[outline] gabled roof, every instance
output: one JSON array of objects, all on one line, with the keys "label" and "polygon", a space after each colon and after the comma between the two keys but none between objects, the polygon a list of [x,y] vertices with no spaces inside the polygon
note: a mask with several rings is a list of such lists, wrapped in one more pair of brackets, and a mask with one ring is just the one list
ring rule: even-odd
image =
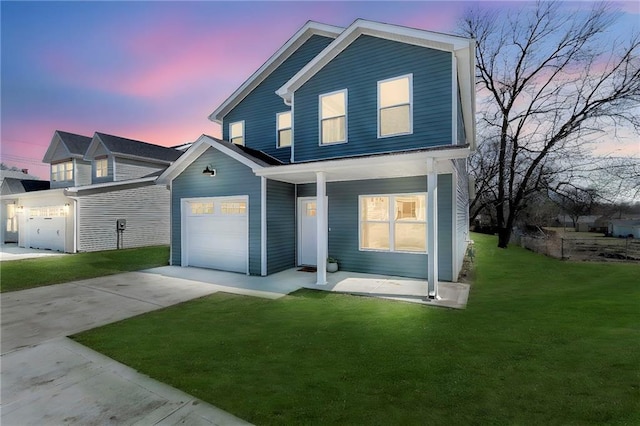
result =
[{"label": "gabled roof", "polygon": [[357,19],[332,42],[279,89],[275,92],[284,99],[285,103],[290,103],[294,92],[329,63],[359,37],[363,35],[367,35],[414,45],[451,52],[455,55],[457,64],[457,77],[462,97],[462,103],[465,129],[473,149],[475,145],[475,40],[463,37],[394,25]]},{"label": "gabled roof", "polygon": [[91,160],[100,146],[101,145],[111,154],[127,158],[157,162],[169,164],[178,159],[184,152],[175,149],[161,146],[141,141],[96,132],[90,145],[87,149],[83,159],[87,160]]},{"label": "gabled roof", "polygon": [[186,152],[160,175],[155,183],[160,184],[167,184],[179,175],[190,165],[202,155],[207,149],[212,148],[240,162],[255,171],[270,166],[283,164],[282,162],[260,151],[244,147],[203,134]]},{"label": "gabled roof", "polygon": [[92,138],[77,134],[56,130],[49,146],[44,156],[42,161],[49,164],[54,158],[54,156],[58,149],[61,142],[65,150],[68,154],[68,158],[83,158],[86,151],[90,144],[91,144]]},{"label": "gabled roof", "polygon": [[50,182],[48,181],[37,180],[27,179],[9,178],[5,178],[2,182],[1,194],[4,195],[18,194],[23,193],[50,189]]},{"label": "gabled roof", "polygon": [[309,39],[314,35],[336,38],[345,28],[320,23],[312,21],[309,21],[298,31],[277,51],[228,98],[212,113],[209,116],[209,120],[216,122],[221,123],[223,117],[250,93],[289,57]]}]

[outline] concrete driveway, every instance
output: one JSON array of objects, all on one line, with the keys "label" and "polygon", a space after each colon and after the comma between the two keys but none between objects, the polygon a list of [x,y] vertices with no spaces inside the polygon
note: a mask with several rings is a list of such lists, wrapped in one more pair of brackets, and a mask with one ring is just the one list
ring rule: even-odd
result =
[{"label": "concrete driveway", "polygon": [[1,425],[98,424],[165,424],[247,424],[242,420],[173,388],[142,375],[65,337],[81,331],[213,293],[225,288],[207,283],[171,277],[149,272],[134,272],[93,279],[1,294],[2,341],[1,355],[2,377],[2,406]]}]

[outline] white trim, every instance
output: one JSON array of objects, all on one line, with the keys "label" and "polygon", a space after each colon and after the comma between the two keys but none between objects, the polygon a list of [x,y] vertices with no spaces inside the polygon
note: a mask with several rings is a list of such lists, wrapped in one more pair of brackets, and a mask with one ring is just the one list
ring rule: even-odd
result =
[{"label": "white trim", "polygon": [[451,175],[452,179],[451,198],[452,196],[451,229],[451,254],[452,276],[452,281],[457,281],[458,274],[459,270],[458,265],[459,263],[457,253],[458,253],[457,234],[458,236],[457,227],[457,209],[458,203],[457,199],[458,177],[458,171],[454,164],[453,170]]},{"label": "white trim", "polygon": [[[412,73],[377,81],[377,138],[379,139],[405,135],[413,134],[413,73]],[[381,135],[381,97],[380,85],[387,82],[404,79],[404,78],[408,78],[409,84],[409,132],[396,133],[387,135]],[[401,106],[406,104],[399,104],[393,106]]]},{"label": "white trim", "polygon": [[[283,111],[276,114],[276,149],[290,148],[293,143],[293,115],[291,110],[286,110],[288,111]],[[286,146],[280,146],[280,130],[287,130],[288,128],[291,132],[291,141],[290,145]],[[279,117],[284,114],[290,114],[290,127],[286,127],[281,129],[279,126]]]},{"label": "white trim", "polygon": [[[344,144],[348,143],[348,89],[344,88],[346,89],[342,89],[318,95],[318,145],[322,147],[323,146],[330,146]],[[345,139],[342,141],[338,141],[323,143],[322,123],[324,119],[322,113],[322,99],[325,97],[334,95],[340,93],[344,93],[344,127]],[[334,117],[329,117],[326,119],[337,118],[342,116],[336,116]]]},{"label": "white trim", "polygon": [[90,190],[123,186],[131,185],[141,183],[153,182],[158,178],[154,176],[150,177],[110,182],[100,183],[96,184],[79,186],[69,187],[64,190],[67,192],[73,193],[80,192]]},{"label": "white trim", "polygon": [[236,152],[230,147],[225,146],[222,142],[218,142],[213,138],[203,134],[193,145],[157,178],[156,184],[166,184],[180,175],[183,171],[203,154],[210,147],[241,163],[250,168],[255,172],[264,168],[261,165],[252,161],[246,157]]},{"label": "white trim", "polygon": [[[266,276],[268,271],[267,270],[267,178],[261,176],[261,245],[261,275]],[[247,219],[248,222],[248,216]]]},{"label": "white trim", "polygon": [[245,120],[241,120],[237,121],[231,122],[228,124],[228,128],[229,142],[234,143],[233,140],[232,130],[232,126],[236,124],[240,124],[241,126],[242,140],[242,144],[237,144],[235,145],[246,146],[246,137],[245,124]]},{"label": "white trim", "polygon": [[[386,178],[416,176],[426,175],[428,171],[426,163],[427,159],[440,158],[444,159],[465,158],[469,156],[469,147],[460,146],[452,149],[417,151],[362,157],[335,159],[330,160],[282,165],[275,167],[266,167],[259,169],[254,169],[254,173],[258,176],[264,176],[274,180],[297,184],[315,182],[315,172],[323,171],[328,173],[327,178],[328,182],[380,178]],[[450,171],[450,165],[443,162],[438,164],[438,173],[445,173]],[[356,175],[358,171],[362,172]]]},{"label": "white trim", "polygon": [[295,138],[294,123],[294,119],[295,115],[294,112],[295,108],[294,97],[292,94],[291,105],[291,122],[292,126],[291,141],[290,163],[294,163],[295,159],[295,153],[294,155],[295,147]]},{"label": "white trim", "polygon": [[345,28],[309,21],[301,28],[282,46],[255,72],[237,89],[213,112],[208,116],[209,120],[222,124],[223,117],[236,106],[290,56],[296,51],[310,38],[314,35],[318,35],[326,37],[336,38]]},{"label": "white trim", "polygon": [[[358,247],[359,251],[366,252],[397,253],[406,254],[423,255],[428,254],[428,248],[425,241],[425,247],[426,251],[418,251],[396,250],[395,247],[395,228],[396,220],[390,215],[394,210],[394,202],[396,197],[415,196],[425,196],[425,208],[427,208],[428,196],[427,192],[411,192],[409,193],[390,193],[368,194],[362,194],[358,195]],[[386,221],[367,221],[365,222],[378,223],[388,223],[389,227],[389,250],[381,249],[362,248],[362,241],[361,236],[362,228],[362,199],[370,197],[385,197],[389,198],[389,219]],[[415,221],[413,222],[400,222],[403,223],[423,223],[423,221]],[[427,218],[425,210],[425,227]]]}]

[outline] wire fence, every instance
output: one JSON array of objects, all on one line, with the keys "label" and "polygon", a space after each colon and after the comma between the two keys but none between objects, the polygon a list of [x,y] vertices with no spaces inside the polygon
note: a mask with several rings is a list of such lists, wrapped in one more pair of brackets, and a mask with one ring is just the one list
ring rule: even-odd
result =
[{"label": "wire fence", "polygon": [[626,238],[610,238],[606,237],[586,238],[564,238],[553,235],[548,236],[521,236],[520,241],[521,245],[528,249],[554,258],[570,260],[589,260],[593,261],[600,260],[640,261],[640,239]]}]

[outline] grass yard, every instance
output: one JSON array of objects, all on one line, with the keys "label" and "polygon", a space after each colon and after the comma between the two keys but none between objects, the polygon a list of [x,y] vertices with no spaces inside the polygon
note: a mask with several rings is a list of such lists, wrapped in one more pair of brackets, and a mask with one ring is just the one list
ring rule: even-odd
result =
[{"label": "grass yard", "polygon": [[558,424],[640,424],[640,265],[560,262],[519,248],[497,249],[494,237],[476,235],[476,277],[466,310],[448,310],[375,299],[304,290],[275,301],[219,293],[77,335],[73,338],[142,372],[256,424],[432,424]]},{"label": "grass yard", "polygon": [[73,254],[63,256],[7,261],[0,263],[0,292],[6,292],[79,280],[167,265],[169,256],[169,246],[156,246],[152,247]]}]

